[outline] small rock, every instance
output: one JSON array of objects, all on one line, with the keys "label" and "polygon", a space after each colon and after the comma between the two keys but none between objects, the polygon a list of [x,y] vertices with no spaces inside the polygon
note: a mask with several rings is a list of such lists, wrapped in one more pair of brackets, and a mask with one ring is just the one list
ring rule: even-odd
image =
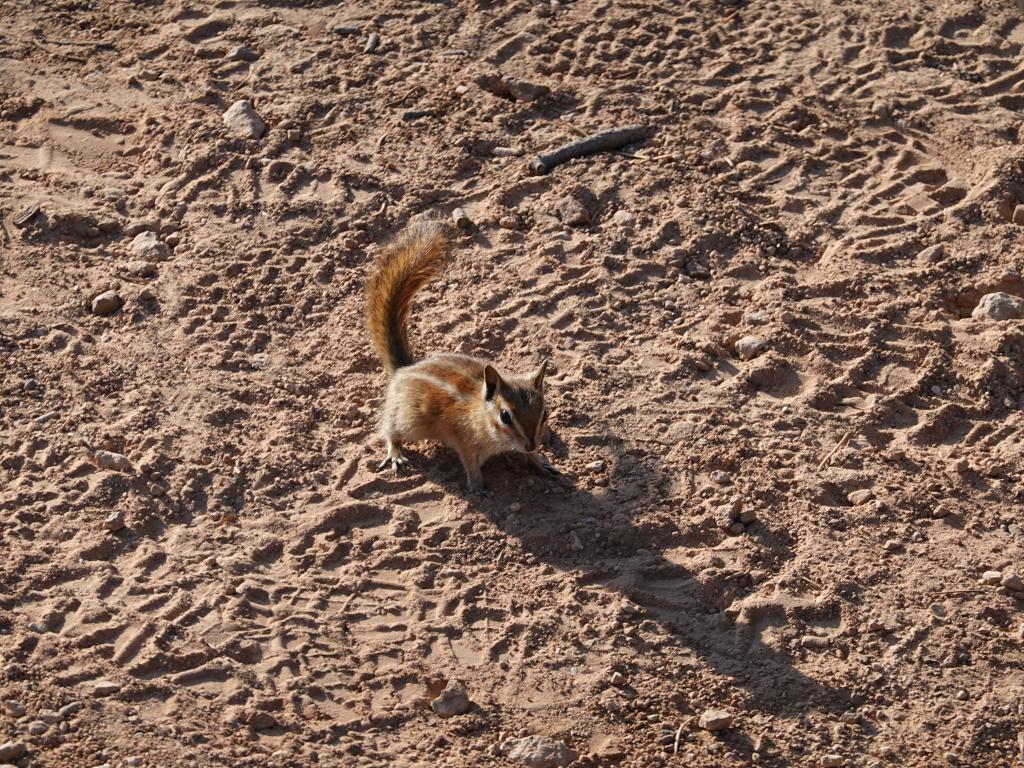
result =
[{"label": "small rock", "polygon": [[11,699],[5,702],[7,713],[16,718],[20,718],[26,714],[26,709],[24,705],[16,700]]},{"label": "small rock", "polygon": [[294,128],[288,130],[286,134],[288,140],[292,142],[299,142],[302,138],[302,132],[299,128]]},{"label": "small rock", "polygon": [[894,552],[902,548],[902,544],[899,540],[895,539],[889,539],[884,542],[883,547],[886,551],[890,552]]},{"label": "small rock", "polygon": [[116,694],[121,691],[121,686],[114,682],[107,680],[100,680],[94,684],[92,691],[95,697],[106,697]]},{"label": "small rock", "polygon": [[133,256],[150,262],[161,261],[170,257],[170,248],[160,240],[155,232],[149,231],[144,231],[135,236],[129,247]]},{"label": "small rock", "polygon": [[275,727],[277,724],[276,718],[268,712],[261,710],[253,710],[243,714],[243,722],[255,730],[265,729]]},{"label": "small rock", "polygon": [[976,320],[986,320],[1001,321],[1015,319],[1024,319],[1024,300],[1001,291],[984,295],[973,311],[971,317]]},{"label": "small rock", "polygon": [[124,514],[120,511],[115,511],[103,520],[103,525],[104,529],[110,532],[116,532],[122,530],[125,526]]},{"label": "small rock", "polygon": [[739,514],[739,522],[747,526],[756,521],[756,511],[748,508],[749,509],[743,509]]},{"label": "small rock", "polygon": [[823,768],[840,768],[843,764],[844,761],[841,755],[831,753],[822,756],[820,763]]},{"label": "small rock", "polygon": [[1017,205],[1014,209],[1012,215],[1012,223],[1019,225],[1024,225],[1024,205]]},{"label": "small rock", "polygon": [[49,725],[55,724],[59,722],[64,718],[56,711],[47,709],[39,711],[39,719]]},{"label": "small rock", "polygon": [[740,535],[746,530],[746,526],[742,522],[736,521],[731,524],[728,529],[728,532],[733,535]]},{"label": "small rock", "polygon": [[585,468],[589,471],[594,472],[602,472],[605,468],[605,462],[602,460],[597,460],[587,464]]},{"label": "small rock", "polygon": [[703,729],[713,732],[724,730],[730,728],[733,723],[733,714],[723,710],[710,709],[702,713],[697,724]]},{"label": "small rock", "polygon": [[591,214],[580,200],[575,196],[567,196],[556,203],[555,210],[562,222],[569,226],[575,227],[586,226],[590,224],[592,220]]},{"label": "small rock", "polygon": [[260,55],[258,52],[244,46],[238,46],[229,51],[226,58],[231,61],[238,61],[251,62],[257,60]]},{"label": "small rock", "polygon": [[870,489],[860,489],[850,492],[847,496],[849,502],[854,505],[858,505],[866,503],[874,499],[874,492]]},{"label": "small rock", "polygon": [[62,707],[58,710],[58,713],[63,720],[75,714],[82,709],[82,703],[76,701],[68,704]]},{"label": "small rock", "polygon": [[497,157],[518,157],[523,155],[524,151],[518,147],[512,147],[496,146],[491,151],[492,156]]},{"label": "small rock", "polygon": [[547,95],[550,91],[549,87],[542,85],[533,83],[515,78],[504,78],[503,84],[508,93],[517,101],[534,101]]},{"label": "small rock", "polygon": [[747,336],[738,340],[735,345],[737,355],[743,360],[750,360],[755,358],[761,354],[765,349],[767,345],[765,341],[755,336]]},{"label": "small rock", "polygon": [[997,570],[988,570],[983,573],[981,578],[982,583],[993,586],[996,586],[1000,584],[1003,577],[1002,572]]},{"label": "small rock", "polygon": [[125,759],[125,764],[131,768],[137,768],[143,765],[143,758],[139,756],[133,756]]},{"label": "small rock", "polygon": [[42,735],[48,730],[49,726],[47,723],[41,720],[37,720],[30,722],[27,729],[30,735],[37,736]]},{"label": "small rock", "polygon": [[951,515],[951,508],[945,504],[940,503],[932,510],[931,515],[933,519],[941,519]]},{"label": "small rock", "polygon": [[376,51],[380,43],[380,38],[378,33],[374,32],[369,34],[367,41],[364,47],[364,53],[372,53]]},{"label": "small rock", "polygon": [[129,263],[124,270],[134,276],[144,278],[151,278],[155,276],[157,272],[155,265],[151,262],[143,260],[136,260]]},{"label": "small rock", "polygon": [[1024,582],[1018,574],[1012,573],[1007,573],[1002,576],[1000,583],[1002,587],[1015,592],[1020,592],[1024,591]]},{"label": "small rock", "polygon": [[514,513],[518,513],[522,509],[521,504],[516,502],[512,502],[509,507],[510,512]]},{"label": "small rock", "polygon": [[609,680],[610,684],[619,687],[626,685],[628,681],[625,675],[620,672],[616,671],[611,676]]},{"label": "small rock", "polygon": [[10,762],[18,760],[26,754],[27,750],[24,744],[25,743],[11,741],[0,744],[0,761]]},{"label": "small rock", "polygon": [[121,471],[127,472],[132,471],[133,467],[130,461],[126,456],[113,452],[100,450],[95,452],[94,457],[94,462],[99,469]]},{"label": "small rock", "polygon": [[800,645],[804,648],[812,650],[823,650],[828,648],[830,644],[829,638],[816,635],[806,635],[802,637],[801,636]]},{"label": "small rock", "polygon": [[945,250],[944,245],[940,243],[926,248],[918,253],[916,257],[916,261],[921,264],[935,263],[942,259],[945,254]]},{"label": "small rock", "polygon": [[258,139],[263,135],[266,129],[266,124],[255,111],[252,104],[247,100],[238,100],[224,113],[223,119],[230,132],[239,137]]},{"label": "small rock", "polygon": [[159,497],[165,495],[165,490],[160,484],[152,483],[149,488],[150,493],[155,497]]},{"label": "small rock", "polygon": [[116,291],[111,290],[100,294],[93,299],[91,303],[91,309],[94,314],[102,316],[110,315],[117,311],[124,304],[123,300]]},{"label": "small rock", "polygon": [[714,519],[716,525],[724,530],[730,531],[733,524],[738,520],[739,510],[736,504],[732,503],[727,503],[716,507],[713,512]]},{"label": "small rock", "polygon": [[731,481],[730,473],[720,470],[716,470],[710,473],[710,477],[712,481],[720,485],[729,485]]},{"label": "small rock", "polygon": [[632,226],[635,220],[634,214],[626,210],[618,210],[611,218],[612,223],[618,226],[627,227]]},{"label": "small rock", "polygon": [[564,743],[544,736],[535,735],[506,741],[502,746],[504,751],[509,759],[518,761],[530,768],[561,768],[577,760],[578,754]]},{"label": "small rock", "polygon": [[449,681],[445,689],[441,691],[438,697],[431,701],[431,707],[435,713],[446,718],[464,714],[469,711],[471,704],[464,684],[460,681],[454,679]]}]

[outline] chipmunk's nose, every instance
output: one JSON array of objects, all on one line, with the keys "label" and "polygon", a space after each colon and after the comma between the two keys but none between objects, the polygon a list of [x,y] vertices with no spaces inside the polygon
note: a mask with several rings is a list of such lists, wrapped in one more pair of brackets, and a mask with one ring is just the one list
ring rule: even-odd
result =
[{"label": "chipmunk's nose", "polygon": [[527,452],[532,452],[535,450],[536,446],[535,440],[532,438],[528,438],[526,442],[525,447]]}]

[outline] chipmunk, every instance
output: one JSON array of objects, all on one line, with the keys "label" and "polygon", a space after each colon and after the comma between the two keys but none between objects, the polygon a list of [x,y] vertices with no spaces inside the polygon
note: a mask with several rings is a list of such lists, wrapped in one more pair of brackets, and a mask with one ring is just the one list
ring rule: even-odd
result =
[{"label": "chipmunk", "polygon": [[438,354],[414,360],[408,337],[408,319],[416,292],[441,272],[449,254],[449,241],[441,223],[430,220],[412,224],[385,248],[377,259],[367,285],[366,324],[370,339],[390,378],[380,420],[380,432],[387,445],[387,455],[378,468],[392,467],[397,473],[408,463],[402,444],[432,439],[456,450],[464,467],[470,492],[484,491],[481,468],[488,459],[500,453],[523,452],[537,469],[553,477],[560,474],[537,450],[546,429],[547,413],[544,402],[544,380],[548,365],[547,359],[529,375],[501,374],[495,366],[484,360],[462,354]]}]

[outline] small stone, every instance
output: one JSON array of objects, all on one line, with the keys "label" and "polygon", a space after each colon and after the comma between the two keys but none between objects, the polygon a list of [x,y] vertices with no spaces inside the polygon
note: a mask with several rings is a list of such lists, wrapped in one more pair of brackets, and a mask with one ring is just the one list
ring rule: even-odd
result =
[{"label": "small stone", "polygon": [[275,727],[277,724],[276,718],[268,712],[263,710],[253,710],[243,714],[243,722],[255,730],[265,729]]},{"label": "small stone", "polygon": [[63,720],[75,714],[82,709],[82,703],[76,701],[68,704],[62,707],[58,710],[58,713]]},{"label": "small stone", "polygon": [[515,147],[496,146],[491,151],[492,156],[497,157],[517,157],[521,156],[525,153],[521,148]]},{"label": "small stone", "polygon": [[736,504],[732,503],[728,503],[717,506],[714,510],[713,514],[716,525],[724,530],[730,531],[733,524],[738,521],[739,510]]},{"label": "small stone", "polygon": [[949,506],[940,503],[932,510],[931,515],[933,519],[941,519],[950,515],[952,511]]},{"label": "small stone", "polygon": [[44,734],[49,728],[48,724],[40,720],[30,722],[27,730],[31,735],[36,736]]},{"label": "small stone", "polygon": [[842,766],[844,761],[841,755],[830,753],[821,757],[820,765],[824,768],[839,768]]},{"label": "small stone", "polygon": [[611,218],[611,222],[617,226],[626,227],[632,226],[635,220],[634,214],[626,210],[618,210]]},{"label": "small stone", "polygon": [[896,539],[889,539],[884,542],[883,547],[887,552],[893,552],[901,549],[902,545],[900,541]]},{"label": "small stone", "polygon": [[155,232],[149,231],[144,231],[135,236],[130,245],[129,249],[133,256],[150,262],[161,261],[170,257],[170,250],[168,245],[160,240]]},{"label": "small stone", "polygon": [[916,261],[921,264],[927,264],[937,262],[943,258],[945,254],[945,250],[944,245],[940,243],[926,248],[918,253],[916,257]]},{"label": "small stone", "polygon": [[580,200],[574,196],[568,196],[563,198],[556,203],[555,210],[562,222],[568,226],[577,227],[586,226],[590,224],[592,220],[591,214]]},{"label": "small stone", "polygon": [[1024,582],[1018,574],[1012,573],[1005,573],[1000,580],[1000,585],[1004,588],[1016,592],[1020,592],[1024,591]]},{"label": "small stone", "polygon": [[5,708],[10,715],[16,718],[20,718],[26,714],[26,709],[24,705],[16,700],[11,699],[5,702]]},{"label": "small stone", "polygon": [[258,52],[244,46],[237,46],[227,53],[226,58],[231,61],[238,61],[251,62],[257,60],[260,55]]},{"label": "small stone", "polygon": [[746,526],[741,522],[737,521],[729,525],[728,532],[733,535],[740,535],[746,530]]},{"label": "small stone", "polygon": [[504,78],[503,84],[509,94],[518,101],[534,101],[547,95],[550,91],[549,87],[542,85],[533,83],[515,78]]},{"label": "small stone", "polygon": [[302,138],[302,132],[299,128],[294,128],[288,130],[286,134],[288,140],[292,142],[299,142]]},{"label": "small stone", "polygon": [[431,709],[440,716],[446,718],[464,714],[470,710],[471,704],[465,686],[461,681],[453,679],[449,681],[446,687],[436,698],[431,701]]},{"label": "small stone", "polygon": [[717,484],[722,485],[729,485],[731,481],[730,473],[720,470],[714,470],[710,475],[711,480]]},{"label": "small stone", "polygon": [[521,504],[516,502],[512,502],[509,507],[510,512],[514,513],[518,513],[522,509]]},{"label": "small stone", "polygon": [[136,260],[129,263],[124,270],[134,276],[144,278],[151,278],[155,276],[157,272],[155,265],[149,261],[141,260]]},{"label": "small stone", "polygon": [[49,725],[55,724],[59,722],[64,718],[56,711],[47,709],[39,711],[39,719]]},{"label": "small stone", "polygon": [[1014,209],[1012,215],[1012,223],[1019,225],[1024,225],[1024,205],[1017,205]]},{"label": "small stone", "polygon": [[997,587],[1002,580],[1002,570],[987,570],[981,574],[981,583],[986,584],[991,587]]},{"label": "small stone", "polygon": [[597,460],[587,464],[585,468],[591,472],[600,472],[604,471],[605,467],[605,462],[602,460]]},{"label": "small stone", "polygon": [[830,644],[829,638],[816,635],[806,635],[801,638],[800,643],[801,647],[811,650],[823,650],[828,648]]},{"label": "small stone", "polygon": [[743,360],[750,360],[755,358],[762,354],[768,344],[757,336],[747,336],[738,340],[735,345],[735,349],[738,356]]},{"label": "small stone", "polygon": [[25,743],[11,741],[0,744],[0,760],[7,762],[12,762],[18,760],[26,754],[27,750],[24,744]]},{"label": "small stone", "polygon": [[627,678],[621,672],[615,671],[611,676],[609,680],[610,684],[614,686],[623,686],[627,684]]},{"label": "small stone", "polygon": [[121,691],[121,686],[114,682],[107,680],[100,680],[94,684],[92,691],[95,697],[106,697],[116,694]]},{"label": "small stone", "polygon": [[985,320],[1002,321],[1014,319],[1024,319],[1024,301],[1019,297],[1002,292],[995,292],[983,296],[973,311],[971,317],[976,320]]},{"label": "small stone", "polygon": [[120,511],[115,511],[103,520],[103,525],[104,529],[110,532],[116,532],[122,530],[125,526],[124,514]]},{"label": "small stone", "polygon": [[252,104],[247,100],[238,100],[224,113],[223,120],[231,133],[242,138],[259,139],[264,133],[266,129],[266,124],[255,111]]},{"label": "small stone", "polygon": [[724,730],[730,728],[733,723],[733,715],[727,711],[714,709],[710,709],[702,713],[698,721],[698,725],[703,729],[713,732]]},{"label": "small stone", "polygon": [[125,764],[131,768],[137,768],[143,765],[143,758],[139,756],[133,756],[125,759]]},{"label": "small stone", "polygon": [[564,743],[544,736],[533,735],[517,739],[507,740],[501,747],[509,759],[517,761],[530,768],[561,768],[570,764],[578,759],[578,754]]},{"label": "small stone", "polygon": [[874,492],[870,489],[860,489],[850,492],[847,496],[849,502],[854,505],[860,505],[868,502],[874,499]]},{"label": "small stone", "polygon": [[94,314],[102,316],[108,316],[120,309],[124,302],[116,291],[111,290],[100,294],[93,299],[91,303],[91,309]]},{"label": "small stone", "polygon": [[94,457],[94,462],[99,469],[129,472],[132,471],[133,467],[130,460],[122,454],[100,450],[95,452]]},{"label": "small stone", "polygon": [[159,497],[164,495],[165,489],[159,484],[154,483],[150,485],[149,492],[155,497]]},{"label": "small stone", "polygon": [[137,76],[139,80],[152,82],[158,80],[160,76],[159,72],[149,69],[142,69]]},{"label": "small stone", "polygon": [[378,33],[374,32],[369,34],[364,49],[364,53],[372,53],[376,51],[380,43],[380,37]]},{"label": "small stone", "polygon": [[756,512],[752,509],[743,509],[739,514],[739,522],[747,526],[756,521]]}]

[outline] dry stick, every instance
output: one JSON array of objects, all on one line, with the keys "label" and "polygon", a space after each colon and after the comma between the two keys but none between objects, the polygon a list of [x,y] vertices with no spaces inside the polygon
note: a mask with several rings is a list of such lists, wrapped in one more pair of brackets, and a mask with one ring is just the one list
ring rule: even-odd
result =
[{"label": "dry stick", "polygon": [[57,45],[77,46],[81,46],[103,48],[115,48],[114,43],[110,41],[82,41],[66,39],[57,39],[41,38],[44,42]]},{"label": "dry stick", "polygon": [[567,143],[550,153],[539,155],[530,162],[529,169],[534,175],[543,175],[557,166],[570,160],[602,152],[612,151],[648,138],[654,130],[646,126],[630,126],[625,128],[603,131],[580,140]]},{"label": "dry stick", "polygon": [[837,444],[823,460],[819,464],[816,471],[821,471],[829,462],[836,453],[848,443],[853,434],[852,430],[846,432]]}]

